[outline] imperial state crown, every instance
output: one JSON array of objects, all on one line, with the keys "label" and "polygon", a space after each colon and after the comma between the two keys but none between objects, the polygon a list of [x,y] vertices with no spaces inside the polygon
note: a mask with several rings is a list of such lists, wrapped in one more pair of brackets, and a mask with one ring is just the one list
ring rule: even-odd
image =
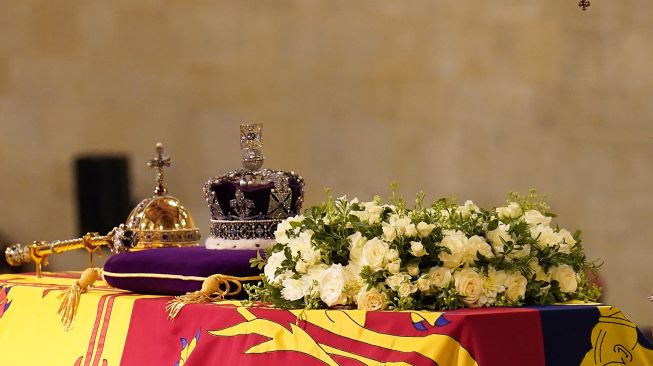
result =
[{"label": "imperial state crown", "polygon": [[235,170],[224,175],[216,176],[208,180],[204,186],[205,197],[211,214],[211,235],[206,241],[206,247],[212,249],[253,249],[265,247],[274,243],[274,233],[278,224],[284,219],[299,214],[303,203],[304,179],[295,173],[261,168],[264,160],[262,152],[262,124],[257,124],[241,124],[240,145],[243,153],[242,160],[243,169]]}]

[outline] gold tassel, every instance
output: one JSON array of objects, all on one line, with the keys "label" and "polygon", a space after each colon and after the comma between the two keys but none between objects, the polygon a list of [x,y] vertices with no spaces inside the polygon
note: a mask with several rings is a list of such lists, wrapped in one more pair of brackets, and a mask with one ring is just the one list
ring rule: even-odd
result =
[{"label": "gold tassel", "polygon": [[[175,319],[178,314],[185,305],[199,303],[207,303],[222,300],[229,296],[233,296],[239,294],[242,289],[241,281],[249,281],[260,280],[261,276],[239,277],[216,274],[208,277],[203,282],[200,290],[176,297],[167,303],[165,309],[168,314],[168,318],[171,320]],[[231,291],[231,284],[235,284],[235,289]]]},{"label": "gold tassel", "polygon": [[82,272],[79,280],[75,282],[72,286],[57,297],[62,300],[58,312],[62,326],[66,332],[71,329],[74,323],[80,300],[82,294],[86,292],[89,286],[93,285],[101,274],[101,269],[97,268],[88,268]]}]

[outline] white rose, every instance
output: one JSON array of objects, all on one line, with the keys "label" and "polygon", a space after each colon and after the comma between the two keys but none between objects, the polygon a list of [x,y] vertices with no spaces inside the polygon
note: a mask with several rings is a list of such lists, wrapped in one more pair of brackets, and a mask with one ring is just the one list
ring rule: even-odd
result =
[{"label": "white rose", "polygon": [[541,247],[546,247],[551,246],[555,244],[559,244],[562,239],[551,227],[539,224],[541,225],[536,225],[530,228],[531,237],[537,240],[538,245]]},{"label": "white rose", "polygon": [[575,292],[577,289],[578,281],[578,277],[571,266],[564,264],[557,267],[553,267],[551,270],[551,276],[552,280],[558,281],[561,291],[567,293]]},{"label": "white rose", "polygon": [[301,260],[298,260],[295,266],[295,271],[299,273],[306,273],[308,267],[307,263]]},{"label": "white rose", "polygon": [[464,297],[463,301],[469,305],[474,305],[478,302],[483,290],[483,279],[479,273],[470,268],[465,268],[454,273],[454,284],[457,291],[460,295]]},{"label": "white rose", "polygon": [[357,299],[357,305],[358,309],[370,311],[384,310],[387,306],[387,297],[385,293],[381,292],[377,289],[373,289],[369,291],[367,291],[364,289],[359,292]]},{"label": "white rose", "polygon": [[513,219],[517,218],[522,215],[522,210],[519,204],[515,202],[511,202],[508,206],[496,208],[496,211],[500,219]]},{"label": "white rose", "polygon": [[430,280],[432,285],[441,288],[448,286],[451,281],[452,277],[451,271],[445,267],[433,267],[428,271],[428,276]]},{"label": "white rose", "polygon": [[530,210],[525,212],[524,216],[524,220],[530,225],[536,225],[540,224],[545,225],[549,225],[551,221],[551,217],[548,217],[544,215],[539,211],[535,210]]},{"label": "white rose", "polygon": [[509,233],[509,225],[503,224],[499,224],[497,228],[494,230],[487,232],[487,237],[490,242],[495,253],[499,254],[504,252],[504,241],[506,242],[511,240],[511,237]]},{"label": "white rose", "polygon": [[494,257],[492,251],[492,247],[486,242],[484,238],[475,235],[468,239],[467,245],[463,257],[464,264],[471,265],[477,260],[477,252],[484,256],[488,258]]},{"label": "white rose", "polygon": [[461,206],[458,206],[455,211],[456,214],[465,217],[469,216],[470,214],[479,212],[480,210],[472,201],[468,200]]},{"label": "white rose", "polygon": [[414,237],[418,235],[418,232],[415,224],[410,223],[412,224],[407,225],[405,229],[405,236],[408,237]]},{"label": "white rose", "polygon": [[417,287],[411,283],[409,282],[404,282],[398,287],[397,292],[400,298],[404,298],[409,296],[417,291]]},{"label": "white rose", "polygon": [[344,296],[343,292],[346,281],[343,268],[341,264],[335,264],[323,271],[323,273],[319,281],[319,291],[321,300],[330,307],[337,304],[344,304],[346,300],[346,296]]},{"label": "white rose", "polygon": [[361,233],[357,231],[353,235],[348,236],[350,252],[350,261],[356,262],[360,262],[362,259],[362,255],[363,247],[367,241],[367,238],[363,237]]},{"label": "white rose", "polygon": [[428,277],[428,275],[423,275],[417,280],[416,284],[419,291],[424,292],[428,292],[430,289],[431,285],[431,281]]},{"label": "white rose", "polygon": [[397,233],[400,236],[404,236],[402,235],[406,234],[406,230],[409,225],[411,225],[410,218],[406,217],[400,217],[395,219],[394,226],[396,227]]},{"label": "white rose", "polygon": [[387,257],[388,261],[394,261],[398,259],[399,259],[399,252],[395,249],[390,249],[388,252]]},{"label": "white rose", "polygon": [[364,223],[368,223],[370,218],[370,213],[366,211],[350,211],[350,214],[358,217],[360,221]]},{"label": "white rose", "polygon": [[386,278],[386,283],[391,289],[396,291],[399,287],[401,284],[410,279],[409,275],[405,273],[400,273],[392,275]]},{"label": "white rose", "polygon": [[397,236],[397,231],[395,227],[389,224],[383,222],[382,227],[383,233],[385,241],[390,242],[394,241]]},{"label": "white rose", "polygon": [[391,262],[388,264],[388,271],[393,274],[396,274],[400,272],[400,260],[396,260]]},{"label": "white rose", "polygon": [[436,225],[432,224],[428,224],[425,222],[419,222],[417,225],[417,230],[419,234],[420,237],[424,238],[430,235],[431,232],[435,229]]},{"label": "white rose", "polygon": [[411,247],[410,252],[413,256],[418,257],[419,257],[423,256],[427,254],[426,250],[421,242],[413,241],[411,241]]},{"label": "white rose", "polygon": [[365,243],[363,247],[362,260],[362,265],[368,265],[371,269],[375,270],[379,270],[383,268],[389,248],[387,243],[377,238],[373,238]]},{"label": "white rose", "polygon": [[505,293],[506,298],[511,301],[516,301],[524,298],[526,290],[527,283],[527,279],[522,274],[518,272],[513,273],[509,274],[505,281],[506,292]]},{"label": "white rose", "polygon": [[281,263],[286,259],[285,255],[283,251],[279,251],[272,254],[267,260],[267,262],[264,268],[264,273],[269,283],[278,284],[280,281],[279,276],[275,275],[276,271],[281,267]]},{"label": "white rose", "polygon": [[420,271],[418,263],[412,262],[408,264],[406,269],[408,273],[409,274],[414,277],[418,275],[419,275]]},{"label": "white rose", "polygon": [[538,281],[543,281],[550,282],[551,280],[551,274],[545,272],[538,262],[537,259],[533,258],[528,264],[533,273],[535,273],[536,277],[534,278]]},{"label": "white rose", "polygon": [[444,237],[440,245],[449,249],[450,253],[445,252],[443,251],[439,253],[439,259],[443,261],[444,265],[449,268],[457,268],[462,262],[465,251],[467,244],[467,239],[465,235],[461,232],[458,232],[451,234]]},{"label": "white rose", "polygon": [[573,236],[568,230],[564,229],[560,229],[558,233],[558,237],[560,242],[560,252],[568,254],[570,254],[572,248],[576,245],[576,241],[573,237]]},{"label": "white rose", "polygon": [[282,281],[282,289],[281,291],[282,297],[290,301],[300,300],[304,295],[304,284],[302,280],[296,279],[288,278]]}]

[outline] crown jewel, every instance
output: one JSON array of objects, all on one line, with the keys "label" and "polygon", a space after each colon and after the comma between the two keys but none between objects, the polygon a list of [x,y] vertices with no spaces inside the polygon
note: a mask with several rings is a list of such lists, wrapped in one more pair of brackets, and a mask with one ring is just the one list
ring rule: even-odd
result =
[{"label": "crown jewel", "polygon": [[220,248],[243,248],[243,240],[251,240],[258,241],[254,247],[258,247],[273,239],[277,224],[283,219],[299,214],[302,206],[304,182],[301,176],[295,173],[261,168],[264,160],[262,152],[262,124],[243,124],[240,128],[240,143],[243,169],[235,170],[223,175],[211,178],[204,186],[205,197],[212,217],[211,234]]}]

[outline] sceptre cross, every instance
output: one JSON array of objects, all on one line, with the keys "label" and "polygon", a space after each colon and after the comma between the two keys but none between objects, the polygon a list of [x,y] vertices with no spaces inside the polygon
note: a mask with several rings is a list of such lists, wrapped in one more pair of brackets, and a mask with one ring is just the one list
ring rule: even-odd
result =
[{"label": "sceptre cross", "polygon": [[149,167],[153,168],[157,170],[157,186],[154,191],[155,194],[161,196],[166,195],[167,191],[163,184],[164,180],[164,167],[170,167],[170,156],[163,156],[163,143],[157,143],[155,148],[156,154],[155,158],[151,160],[147,163]]},{"label": "sceptre cross", "polygon": [[578,4],[582,9],[584,12],[591,4],[590,0],[580,0]]}]

